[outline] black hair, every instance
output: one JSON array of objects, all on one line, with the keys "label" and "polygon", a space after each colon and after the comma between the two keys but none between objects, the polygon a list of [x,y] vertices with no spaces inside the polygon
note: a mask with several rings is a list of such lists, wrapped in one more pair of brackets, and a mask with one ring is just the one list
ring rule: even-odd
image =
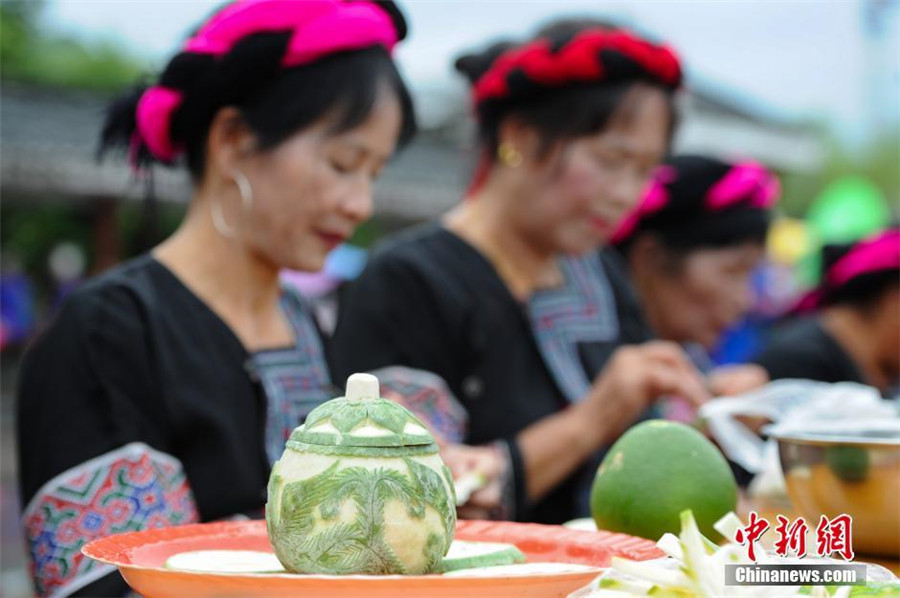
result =
[{"label": "black hair", "polygon": [[681,222],[669,227],[644,227],[614,246],[625,256],[629,255],[636,241],[644,234],[653,234],[665,248],[668,253],[674,257],[685,257],[694,251],[705,249],[722,249],[750,243],[757,245],[765,245],[772,216],[761,210],[741,210],[730,214],[718,215],[703,222]]},{"label": "black hair", "polygon": [[[635,78],[631,80],[576,83],[560,88],[549,89],[520,100],[492,102],[479,108],[478,128],[479,138],[486,154],[495,160],[499,142],[499,129],[502,122],[511,116],[538,132],[541,153],[545,153],[559,142],[600,133],[620,114],[626,97],[641,85],[658,89],[665,94],[670,115],[668,137],[670,142],[677,124],[677,113],[674,100],[674,90],[646,79]],[[608,22],[585,18],[566,18],[549,23],[538,30],[533,39],[549,39],[553,47],[561,47],[583,31],[592,29],[617,30],[616,26]],[[518,44],[508,41],[502,41],[493,44],[482,51],[463,55],[456,59],[454,66],[473,85],[488,71],[499,56]]]},{"label": "black hair", "polygon": [[[852,307],[864,311],[872,308],[887,291],[900,287],[900,269],[885,269],[870,272],[854,277],[846,283],[835,287],[829,286],[826,282],[823,286],[823,294],[821,303],[823,307],[840,305]],[[826,244],[822,249],[822,276],[823,280],[830,269],[854,247],[853,243],[847,244]]]},{"label": "black hair", "polygon": [[620,30],[621,26],[613,21],[589,16],[568,16],[551,20],[538,28],[534,35],[535,39],[547,38],[557,40],[570,38],[587,29],[613,31]]},{"label": "black hair", "polygon": [[[331,54],[307,65],[284,69],[280,65],[291,36],[291,31],[251,34],[239,41],[230,52],[221,57],[183,52],[174,57],[161,75],[159,84],[182,92],[184,99],[171,120],[170,135],[173,142],[184,147],[187,168],[196,183],[204,174],[206,141],[214,115],[223,107],[234,106],[240,110],[246,123],[257,137],[259,151],[271,149],[298,132],[325,117],[332,119],[334,133],[348,131],[363,122],[371,112],[382,86],[386,84],[395,92],[401,106],[402,122],[398,142],[400,147],[409,142],[417,129],[411,96],[388,52],[380,46]],[[135,110],[146,85],[138,87],[111,105],[101,135],[98,157],[114,148],[128,148],[136,128]],[[160,162],[142,144],[137,150],[137,164],[144,165]],[[401,38],[406,28],[395,23]]]}]

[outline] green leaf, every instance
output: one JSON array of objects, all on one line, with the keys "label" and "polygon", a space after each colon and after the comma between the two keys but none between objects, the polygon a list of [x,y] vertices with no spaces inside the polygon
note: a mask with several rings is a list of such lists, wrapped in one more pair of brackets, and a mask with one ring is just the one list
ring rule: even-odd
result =
[{"label": "green leaf", "polygon": [[347,403],[337,405],[331,416],[331,423],[343,434],[348,434],[361,423],[366,419],[366,409],[361,406]]},{"label": "green leaf", "polygon": [[327,498],[340,490],[340,482],[336,475],[340,461],[335,461],[328,469],[317,475],[307,479],[288,483],[282,493],[280,523],[286,530],[290,530],[289,534],[303,534],[314,525],[314,510]]},{"label": "green leaf", "polygon": [[445,544],[444,538],[437,534],[431,533],[428,537],[425,548],[426,566],[426,573],[436,572],[441,570],[441,566],[447,547]]},{"label": "green leaf", "polygon": [[336,401],[329,401],[319,406],[309,413],[305,421],[305,429],[309,430],[311,428],[326,421],[330,421],[331,417],[336,405]]},{"label": "green leaf", "polygon": [[451,500],[452,491],[448,491],[440,475],[432,469],[414,460],[406,458],[405,461],[414,482],[417,486],[416,494],[420,497],[441,516],[445,531],[448,537],[452,538],[455,529],[456,519],[455,500]]},{"label": "green leaf", "polygon": [[397,434],[402,434],[406,425],[409,420],[407,413],[402,409],[391,403],[385,402],[385,404],[376,404],[369,407],[369,418],[378,425],[384,428],[388,429]]},{"label": "green leaf", "polygon": [[457,501],[455,484],[453,479],[452,472],[446,464],[442,464],[442,469],[444,476],[445,481],[450,490],[451,496],[453,500],[453,504],[455,505]]}]

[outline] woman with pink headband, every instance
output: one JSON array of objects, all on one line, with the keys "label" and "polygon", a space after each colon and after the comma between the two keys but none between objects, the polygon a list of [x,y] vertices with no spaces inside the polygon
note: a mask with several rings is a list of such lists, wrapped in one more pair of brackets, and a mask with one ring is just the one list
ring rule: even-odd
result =
[{"label": "woman with pink headband", "polygon": [[599,247],[607,241],[619,219],[640,199],[640,192],[667,151],[675,120],[673,97],[681,82],[680,63],[672,50],[623,30],[578,23],[573,27],[555,25],[525,43],[498,45],[457,60],[457,68],[469,78],[479,125],[482,160],[467,197],[445,217],[393,240],[375,255],[360,278],[348,287],[334,340],[335,369],[341,373],[382,368],[385,388],[416,389],[438,417],[424,417],[442,425],[450,468],[473,469],[490,479],[486,487],[472,494],[460,516],[557,523],[589,514],[588,493],[604,450],[660,396],[673,392],[701,402],[707,397],[699,376],[676,345],[657,342],[619,349],[622,343],[644,340],[623,337],[618,326],[618,287],[612,279],[595,277]]},{"label": "woman with pink headband", "polygon": [[766,369],[772,379],[803,378],[828,382],[850,381],[870,385],[888,396],[900,388],[900,229],[895,228],[850,245],[828,245],[823,252],[823,275],[820,286],[802,299],[795,312],[804,316],[787,323],[776,331],[770,344],[754,361]]},{"label": "woman with pink headband", "polygon": [[[714,347],[724,331],[745,316],[752,306],[751,275],[764,257],[765,241],[773,207],[780,197],[779,179],[760,165],[752,162],[730,162],[700,155],[683,155],[669,159],[659,167],[640,204],[620,225],[613,239],[614,251],[622,256],[643,316],[651,334],[687,346],[701,366],[709,362],[706,352]],[[757,366],[733,366],[709,372],[709,383],[714,394],[731,394],[763,384],[768,380],[765,372]],[[643,326],[643,318],[636,318],[624,325]]]},{"label": "woman with pink headband", "polygon": [[30,349],[21,368],[18,433],[23,521],[38,595],[121,595],[127,587],[114,570],[82,556],[79,549],[92,538],[135,529],[262,514],[271,463],[279,456],[290,432],[314,406],[334,395],[321,337],[311,313],[298,296],[279,285],[279,269],[320,270],[327,254],[372,213],[372,184],[396,147],[409,139],[415,127],[409,95],[391,58],[392,47],[405,36],[405,22],[392,1],[334,0],[248,0],[231,3],[202,25],[165,68],[158,81],[111,106],[100,149],[123,148],[137,169],[157,164],[186,167],[195,186],[188,213],[177,232],[148,253],[98,277],[73,294],[59,316]]}]

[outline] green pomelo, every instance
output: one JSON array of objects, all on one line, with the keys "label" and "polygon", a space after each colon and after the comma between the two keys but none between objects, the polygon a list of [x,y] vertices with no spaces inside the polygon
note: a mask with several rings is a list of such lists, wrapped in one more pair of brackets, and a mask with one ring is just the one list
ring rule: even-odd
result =
[{"label": "green pomelo", "polygon": [[454,540],[446,556],[442,562],[442,571],[446,572],[463,569],[515,564],[525,562],[525,555],[515,546],[511,544]]},{"label": "green pomelo", "polygon": [[688,508],[692,511],[702,533],[708,537],[716,537],[712,524],[729,512],[735,510],[737,499],[737,486],[729,465],[718,449],[699,432],[683,424],[658,420],[651,420],[640,424],[628,431],[611,447],[598,470],[591,493],[592,515],[599,529],[620,532],[655,540],[668,532],[677,534],[681,528],[680,513]]}]

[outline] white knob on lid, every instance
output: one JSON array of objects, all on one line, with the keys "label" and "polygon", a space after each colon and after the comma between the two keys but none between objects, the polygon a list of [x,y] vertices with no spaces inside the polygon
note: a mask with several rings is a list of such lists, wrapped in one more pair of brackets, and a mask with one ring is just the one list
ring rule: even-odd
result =
[{"label": "white knob on lid", "polygon": [[357,373],[350,376],[347,381],[345,399],[353,401],[375,399],[379,398],[380,389],[377,377],[373,375],[364,373]]}]

